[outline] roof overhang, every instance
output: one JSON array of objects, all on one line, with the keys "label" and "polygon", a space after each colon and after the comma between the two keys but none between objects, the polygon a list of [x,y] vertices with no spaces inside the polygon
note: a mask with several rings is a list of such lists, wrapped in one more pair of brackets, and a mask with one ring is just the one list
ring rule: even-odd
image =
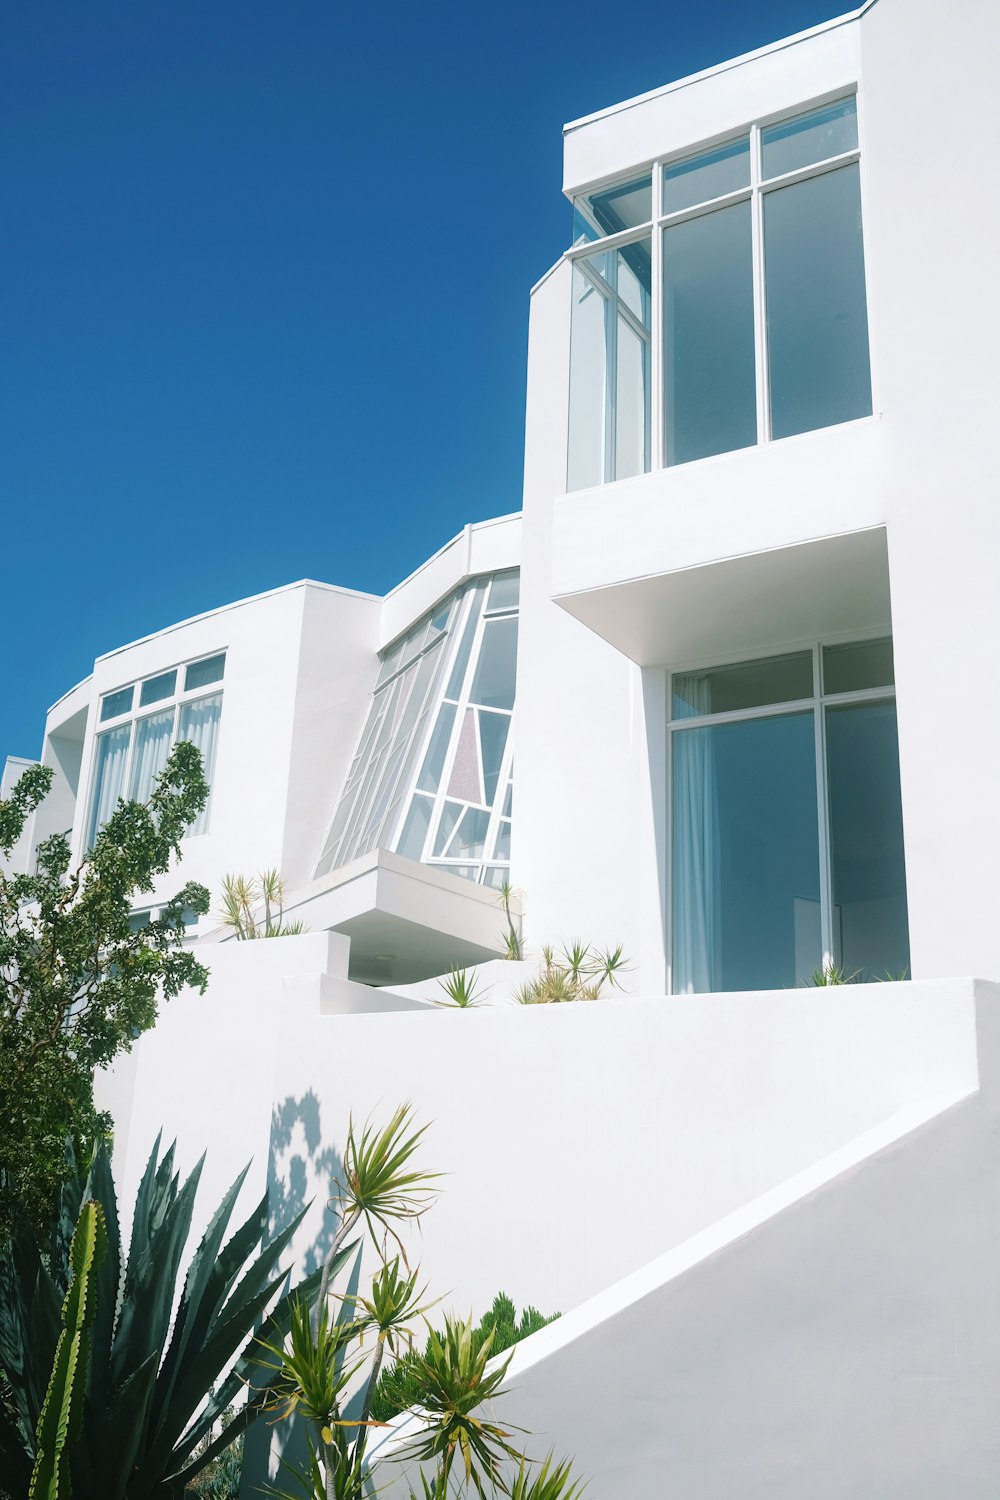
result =
[{"label": "roof overhang", "polygon": [[888,560],[885,528],[872,528],[720,560],[712,563],[619,582],[606,586],[557,596],[556,603],[640,666],[682,665],[850,632],[882,632],[891,625]]}]

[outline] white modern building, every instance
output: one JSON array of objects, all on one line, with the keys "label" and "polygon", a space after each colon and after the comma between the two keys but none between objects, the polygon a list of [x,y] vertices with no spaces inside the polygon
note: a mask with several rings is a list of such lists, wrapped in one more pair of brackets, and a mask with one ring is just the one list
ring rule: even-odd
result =
[{"label": "white modern building", "polygon": [[[307,1264],[326,1242],[322,1207],[348,1122],[412,1098],[448,1187],[424,1226],[422,1256],[434,1290],[480,1310],[499,1289],[565,1316],[519,1348],[508,1415],[576,1458],[596,1500],[638,1495],[986,1499],[1000,1482],[1000,989],[999,471],[994,434],[1000,391],[993,126],[1000,13],[986,0],[873,0],[850,15],[567,125],[563,190],[573,206],[568,249],[531,292],[523,512],[469,527],[383,599],[306,581],[203,615],[109,654],[48,713],[42,757],[58,778],[16,858],[69,826],[79,855],[119,796],[143,796],[177,735],[201,744],[212,783],[211,805],[185,843],[182,875],[218,889],[225,872],[280,867],[305,935],[241,945],[210,917],[190,930],[213,975],[207,997],[180,996],[104,1084],[127,1199],[161,1123],[189,1161],[210,1148],[204,1209],[251,1152],[280,1214],[316,1195],[299,1250]],[[509,1003],[541,944],[621,942],[631,962],[622,991],[592,1004],[522,1007]],[[477,964],[487,1003],[471,1013],[442,1009],[436,975]],[[509,879],[528,961],[505,962],[499,886]],[[833,966],[854,983],[812,987]]]}]

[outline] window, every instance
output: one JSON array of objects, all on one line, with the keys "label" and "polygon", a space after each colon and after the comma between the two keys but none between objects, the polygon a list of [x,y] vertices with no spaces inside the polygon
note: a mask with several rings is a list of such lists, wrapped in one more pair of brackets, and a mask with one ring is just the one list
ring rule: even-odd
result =
[{"label": "window", "polygon": [[[114,812],[121,798],[146,802],[161,771],[176,740],[191,740],[201,749],[206,779],[212,784],[222,700],[221,688],[205,693],[205,688],[221,683],[224,674],[225,652],[171,670],[105,694],[100,701],[99,723],[110,725],[96,736],[87,843],[92,848],[98,830]],[[188,836],[204,833],[208,828],[210,803],[188,831]]]},{"label": "window", "polygon": [[704,151],[655,164],[652,174],[577,200],[574,211],[569,437],[567,487],[573,490],[863,417],[872,412],[856,101],[853,96],[768,126],[757,127]]},{"label": "window", "polygon": [[512,810],[512,725],[516,680],[518,572],[513,570],[471,581],[432,615],[424,618],[385,653],[369,713],[317,873],[325,873],[381,846],[476,882],[499,886],[509,869]]},{"label": "window", "polygon": [[904,973],[910,961],[891,641],[821,646],[760,661],[673,675],[671,685],[672,833],[672,988],[674,993],[789,987],[809,982],[816,971],[832,963],[857,978],[879,979]]}]

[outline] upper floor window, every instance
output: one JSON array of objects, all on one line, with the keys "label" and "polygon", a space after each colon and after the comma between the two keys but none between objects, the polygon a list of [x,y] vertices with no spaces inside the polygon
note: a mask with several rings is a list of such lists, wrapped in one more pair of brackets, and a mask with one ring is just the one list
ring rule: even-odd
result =
[{"label": "upper floor window", "polygon": [[570,491],[872,414],[856,101],[853,96],[773,124],[759,126],[697,153],[655,163],[651,172],[577,200],[574,214],[568,484]]},{"label": "upper floor window", "polygon": [[[152,792],[156,777],[162,772],[173,744],[179,740],[192,740],[201,751],[206,778],[211,786],[221,712],[225,653],[219,653],[127,685],[102,696],[98,716],[100,730],[96,736],[87,843],[92,848],[98,830],[114,812],[121,798],[144,802]],[[187,833],[193,835],[208,831],[209,803]]]}]

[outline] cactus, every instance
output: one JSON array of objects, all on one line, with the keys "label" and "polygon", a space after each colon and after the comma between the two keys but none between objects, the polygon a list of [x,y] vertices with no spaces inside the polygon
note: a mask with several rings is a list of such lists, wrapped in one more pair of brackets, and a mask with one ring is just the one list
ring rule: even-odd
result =
[{"label": "cactus", "polygon": [[61,1310],[62,1330],[58,1338],[53,1365],[36,1431],[36,1454],[29,1487],[29,1500],[64,1500],[72,1493],[69,1471],[70,1451],[81,1431],[90,1352],[90,1331],[96,1313],[96,1272],[105,1257],[108,1241],[103,1209],[94,1199],[83,1205],[72,1240],[70,1258],[72,1277]]}]

